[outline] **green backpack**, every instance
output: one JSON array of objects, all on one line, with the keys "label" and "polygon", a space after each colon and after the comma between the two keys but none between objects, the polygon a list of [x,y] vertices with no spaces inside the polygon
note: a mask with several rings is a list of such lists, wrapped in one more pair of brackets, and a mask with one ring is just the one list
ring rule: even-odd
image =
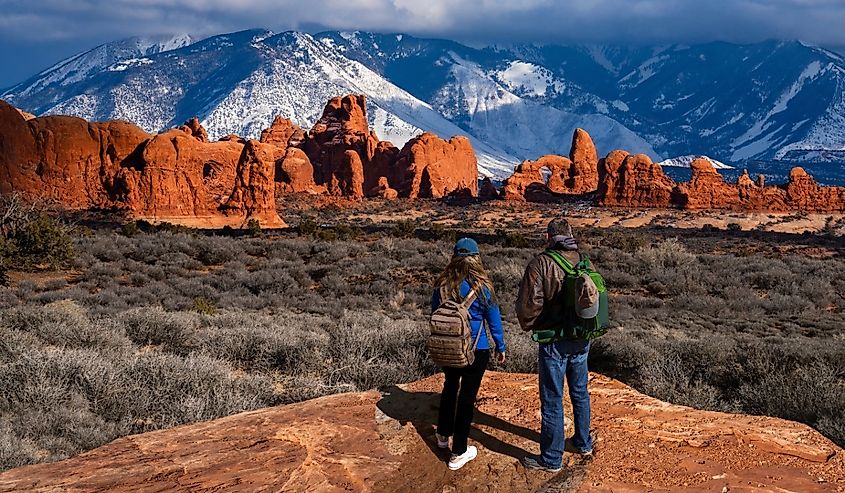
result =
[{"label": "green backpack", "polygon": [[[607,332],[609,325],[607,288],[603,277],[592,268],[588,255],[581,253],[579,262],[574,266],[562,255],[556,251],[549,249],[543,253],[552,259],[565,273],[562,301],[566,305],[563,311],[564,318],[557,327],[534,331],[531,336],[534,341],[543,344],[564,340],[583,341],[589,341],[602,336]],[[587,274],[594,282],[599,294],[599,309],[596,317],[589,319],[580,318],[576,313],[575,307],[576,297],[576,282],[582,274]]]}]

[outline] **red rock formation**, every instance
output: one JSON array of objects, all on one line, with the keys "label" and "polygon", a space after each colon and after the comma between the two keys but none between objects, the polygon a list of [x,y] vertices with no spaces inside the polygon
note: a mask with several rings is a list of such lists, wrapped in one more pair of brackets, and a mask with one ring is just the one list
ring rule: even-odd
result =
[{"label": "red rock formation", "polygon": [[822,212],[845,211],[845,187],[827,187],[819,186],[815,181],[803,168],[795,167],[790,171],[789,180],[785,187],[787,201],[792,210],[798,210],[810,212]]},{"label": "red rock formation", "polygon": [[506,200],[546,202],[557,198],[553,195],[567,192],[566,184],[572,164],[568,158],[556,155],[545,155],[534,161],[524,161],[518,166],[513,174],[503,182],[503,196]]},{"label": "red rock formation", "polygon": [[479,192],[479,198],[486,200],[493,200],[499,198],[499,190],[495,186],[492,181],[489,177],[485,177],[482,181],[481,186]]},{"label": "red rock formation", "polygon": [[368,192],[368,196],[375,197],[392,200],[398,198],[398,192],[394,189],[390,187],[388,181],[387,177],[383,176],[379,178],[379,182],[376,187],[375,187]]},{"label": "red rock formation", "polygon": [[399,154],[394,168],[396,178],[394,182],[400,196],[412,198],[440,198],[454,194],[464,194],[474,197],[478,195],[477,172],[477,161],[470,142],[467,138],[460,136],[452,137],[448,142],[430,133],[425,133],[407,142]]},{"label": "red rock formation", "polygon": [[325,193],[325,187],[317,186],[314,180],[314,173],[312,164],[305,153],[301,149],[294,147],[288,147],[283,158],[276,160],[276,169],[275,178],[277,183],[276,188],[277,194],[288,193]]},{"label": "red rock formation", "polygon": [[244,227],[251,220],[258,220],[262,227],[277,228],[285,226],[276,209],[274,177],[275,173],[275,157],[277,150],[273,145],[261,143],[251,139],[244,147],[238,163],[234,188],[231,195],[223,208],[224,212],[228,215],[240,218]]},{"label": "red rock formation", "polygon": [[[366,99],[364,95],[348,95],[331,99],[326,106],[321,117],[315,124],[307,136],[304,145],[304,149],[315,169],[315,182],[326,185],[330,194],[339,195],[364,196],[358,191],[363,190],[364,182],[375,185],[379,175],[364,177],[364,173],[370,173],[369,163],[372,161],[378,141],[377,137],[369,131],[366,114]],[[362,179],[361,183],[352,184],[348,181],[353,177]],[[357,160],[346,152],[351,151],[358,155]]]},{"label": "red rock formation", "polygon": [[603,205],[615,205],[635,207],[671,207],[672,192],[675,187],[674,181],[664,174],[659,164],[653,162],[648,156],[643,154],[627,155],[617,169],[616,166],[622,154],[612,153],[604,161],[603,182],[601,188],[604,194],[599,194],[599,202]]},{"label": "red rock formation", "polygon": [[379,141],[375,147],[374,154],[367,167],[365,175],[364,189],[370,191],[380,189],[382,178],[386,178],[388,182],[397,180],[395,167],[400,151],[401,150],[388,141]]},{"label": "red rock formation", "polygon": [[302,145],[305,140],[305,132],[298,126],[289,119],[277,116],[272,123],[270,127],[262,131],[260,138],[260,142],[274,145],[278,147],[285,148],[292,146],[297,147]]},{"label": "red rock formation", "polygon": [[678,185],[678,202],[681,207],[689,209],[729,209],[739,207],[740,203],[740,196],[738,188],[727,184],[715,169],[711,161],[699,157],[691,163],[691,182]]},{"label": "red rock formation", "polygon": [[156,219],[175,219],[181,217],[196,217],[213,215],[228,198],[232,191],[243,146],[237,142],[225,141],[210,143],[203,142],[180,130],[174,129],[155,136],[140,146],[131,159],[127,160],[116,174],[114,181],[114,187],[118,200],[127,206],[135,214]]},{"label": "red rock formation", "polygon": [[[470,441],[479,448],[479,456],[458,474],[449,474],[442,457],[432,452],[438,395],[443,385],[442,374],[385,391],[373,391],[332,395],[304,402],[245,412],[224,418],[121,438],[101,447],[60,462],[21,467],[0,473],[0,492],[126,492],[149,491],[188,492],[202,491],[369,492],[456,492],[525,493],[538,491],[619,492],[836,492],[845,484],[845,451],[806,425],[774,418],[703,411],[661,402],[603,375],[589,374],[594,426],[600,433],[599,452],[588,462],[565,453],[566,474],[537,474],[517,465],[513,454],[536,449],[540,423],[536,376],[488,371],[478,399],[479,423]],[[567,403],[566,420],[571,423],[572,409]]]},{"label": "red rock formation", "polygon": [[107,188],[121,164],[137,147],[151,136],[134,125],[119,121],[99,123],[90,123],[80,118],[64,116],[51,116],[26,120],[18,110],[0,100],[0,193],[18,192],[33,193],[39,196],[58,200],[66,207],[73,209],[82,208],[107,208],[115,205]]},{"label": "red rock formation", "polygon": [[358,199],[363,198],[364,168],[360,155],[355,150],[346,150],[340,161],[333,166],[333,172],[327,186],[328,191],[331,195],[347,197]]},{"label": "red rock formation", "polygon": [[596,191],[599,185],[599,162],[594,144],[588,133],[580,128],[574,132],[569,158],[557,155],[545,155],[534,161],[525,161],[519,165],[512,176],[505,180],[503,196],[508,200],[549,201],[558,200],[561,195],[580,195]]},{"label": "red rock formation", "polygon": [[615,150],[610,152],[607,156],[599,161],[598,168],[599,183],[598,190],[598,200],[602,203],[604,197],[616,193],[615,189],[619,181],[619,173],[625,159],[630,155],[627,151],[619,150]]},{"label": "red rock formation", "polygon": [[599,183],[598,170],[598,158],[596,148],[590,136],[585,130],[578,128],[574,132],[570,154],[571,168],[566,183],[567,193],[582,194],[596,191]]},{"label": "red rock formation", "polygon": [[179,128],[187,133],[191,135],[201,142],[208,142],[208,136],[205,128],[201,124],[197,117],[193,117],[186,122]]}]

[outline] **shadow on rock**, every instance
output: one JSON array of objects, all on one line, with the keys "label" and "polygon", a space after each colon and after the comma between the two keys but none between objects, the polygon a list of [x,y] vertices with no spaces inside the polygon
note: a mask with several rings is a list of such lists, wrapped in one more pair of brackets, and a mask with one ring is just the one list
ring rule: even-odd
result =
[{"label": "shadow on rock", "polygon": [[[431,392],[409,392],[395,385],[380,389],[383,397],[378,401],[377,406],[384,414],[398,421],[402,424],[410,423],[435,455],[448,458],[448,451],[437,448],[435,435],[435,428],[439,408],[440,394]],[[470,438],[476,441],[488,450],[520,460],[530,453],[522,448],[504,441],[478,428],[478,424],[539,443],[539,432],[513,424],[476,409],[470,434]]]}]

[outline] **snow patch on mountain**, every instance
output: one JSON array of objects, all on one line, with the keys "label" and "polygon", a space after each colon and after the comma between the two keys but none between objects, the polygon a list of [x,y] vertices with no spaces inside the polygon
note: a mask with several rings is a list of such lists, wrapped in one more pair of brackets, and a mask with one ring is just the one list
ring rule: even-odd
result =
[{"label": "snow patch on mountain", "polygon": [[508,89],[517,91],[521,94],[527,96],[545,96],[550,85],[553,86],[555,91],[559,92],[564,89],[564,85],[559,81],[554,80],[552,73],[546,68],[530,63],[518,60],[515,60],[510,62],[506,69],[494,73],[494,76],[505,85]]},{"label": "snow patch on mountain", "polygon": [[583,128],[591,135],[601,154],[617,148],[623,148],[636,153],[643,153],[658,159],[658,154],[647,142],[618,122],[606,116],[597,114],[577,115],[521,98],[488,76],[481,66],[450,51],[450,71],[452,82],[442,87],[435,97],[434,105],[442,114],[461,122],[462,127],[483,141],[496,142],[510,154],[523,159],[533,159],[543,154],[568,154],[571,136],[577,128]]},{"label": "snow patch on mountain", "polygon": [[734,167],[721,162],[705,155],[686,155],[667,159],[658,163],[662,167],[682,167],[689,168],[694,160],[699,159],[704,159],[710,162],[715,169],[734,169]]}]

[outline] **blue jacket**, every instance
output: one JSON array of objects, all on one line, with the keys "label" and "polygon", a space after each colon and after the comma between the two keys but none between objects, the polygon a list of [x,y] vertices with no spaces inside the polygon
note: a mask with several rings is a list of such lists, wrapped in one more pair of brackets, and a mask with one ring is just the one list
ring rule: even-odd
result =
[{"label": "blue jacket", "polygon": [[[478,334],[478,332],[482,327],[482,320],[486,321],[499,352],[505,352],[506,348],[502,324],[500,308],[493,300],[490,291],[485,288],[482,295],[478,295],[469,308],[470,321],[473,341]],[[491,349],[486,330],[484,330],[479,339],[476,349],[481,350]],[[435,289],[432,298],[432,311],[436,310],[441,304],[439,289]],[[463,298],[468,294],[471,288],[470,284],[465,279],[460,286],[460,293]]]}]

